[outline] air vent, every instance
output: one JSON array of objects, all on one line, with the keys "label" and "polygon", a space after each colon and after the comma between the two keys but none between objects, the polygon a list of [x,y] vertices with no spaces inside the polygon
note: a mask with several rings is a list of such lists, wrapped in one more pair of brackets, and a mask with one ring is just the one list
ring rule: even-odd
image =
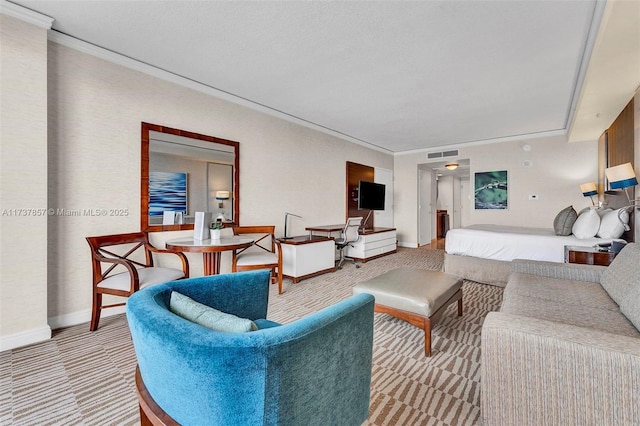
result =
[{"label": "air vent", "polygon": [[449,151],[437,152],[427,153],[427,159],[431,159],[447,157],[451,157],[458,156],[458,150],[451,150]]}]

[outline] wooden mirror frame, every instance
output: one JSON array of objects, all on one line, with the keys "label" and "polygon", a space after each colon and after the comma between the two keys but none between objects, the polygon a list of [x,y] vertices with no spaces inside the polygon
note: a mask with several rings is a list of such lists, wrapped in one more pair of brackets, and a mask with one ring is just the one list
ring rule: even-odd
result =
[{"label": "wooden mirror frame", "polygon": [[194,224],[156,225],[149,224],[149,144],[150,140],[148,132],[153,131],[225,145],[233,147],[235,155],[233,175],[233,220],[225,225],[239,225],[240,212],[239,208],[240,202],[239,165],[239,143],[232,141],[173,128],[142,122],[141,125],[141,198],[141,231],[152,232],[180,230],[190,230],[194,228]]}]

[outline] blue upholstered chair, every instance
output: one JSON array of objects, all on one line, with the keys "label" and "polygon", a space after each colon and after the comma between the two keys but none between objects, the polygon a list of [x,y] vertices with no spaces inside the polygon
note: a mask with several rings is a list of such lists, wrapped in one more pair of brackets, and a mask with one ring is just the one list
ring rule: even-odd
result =
[{"label": "blue upholstered chair", "polygon": [[[369,406],[372,353],[374,298],[366,293],[354,296],[289,324],[281,325],[266,319],[270,276],[268,270],[209,276],[175,281],[146,288],[137,292],[128,299],[127,316],[138,361],[137,382],[142,425],[154,420],[157,424],[212,425],[360,425],[367,419]],[[170,294],[174,290],[215,309],[253,320],[260,330],[243,333],[218,332],[181,318],[169,310]]]}]

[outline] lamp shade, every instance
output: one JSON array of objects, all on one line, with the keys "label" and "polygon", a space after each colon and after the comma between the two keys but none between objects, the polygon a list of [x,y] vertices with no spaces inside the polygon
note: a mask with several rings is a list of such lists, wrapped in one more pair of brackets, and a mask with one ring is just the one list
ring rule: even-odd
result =
[{"label": "lamp shade", "polygon": [[595,182],[588,182],[590,183],[585,183],[580,185],[581,192],[584,194],[582,195],[586,197],[590,196],[597,195],[597,188]]},{"label": "lamp shade", "polygon": [[218,200],[228,200],[230,195],[229,191],[217,191],[216,193],[216,197],[214,197]]},{"label": "lamp shade", "polygon": [[631,163],[626,163],[624,164],[608,168],[605,169],[605,173],[610,185],[611,189],[622,189],[633,186],[637,185],[638,183]]},{"label": "lamp shade", "polygon": [[448,163],[447,165],[446,163],[444,167],[449,170],[454,170],[460,165],[457,163]]}]

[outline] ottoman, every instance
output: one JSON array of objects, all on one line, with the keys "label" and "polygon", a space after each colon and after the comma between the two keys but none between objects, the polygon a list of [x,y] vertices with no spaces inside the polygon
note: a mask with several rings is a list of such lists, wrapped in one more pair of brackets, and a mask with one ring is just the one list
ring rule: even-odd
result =
[{"label": "ottoman", "polygon": [[447,306],[457,301],[458,305],[457,312],[458,316],[462,316],[462,278],[444,272],[414,269],[406,267],[401,267],[357,284],[353,289],[353,294],[366,293],[372,294],[375,298],[375,312],[385,313],[423,329],[425,334],[424,348],[426,356],[431,356],[431,327],[443,314]]}]

